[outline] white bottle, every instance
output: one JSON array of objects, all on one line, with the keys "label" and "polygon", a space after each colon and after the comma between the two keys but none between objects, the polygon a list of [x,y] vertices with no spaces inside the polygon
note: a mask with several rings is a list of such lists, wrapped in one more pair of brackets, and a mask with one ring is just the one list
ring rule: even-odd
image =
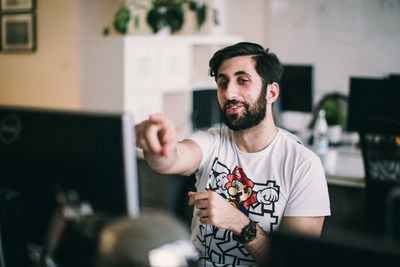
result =
[{"label": "white bottle", "polygon": [[318,113],[318,116],[315,123],[313,131],[313,148],[316,153],[320,156],[324,154],[328,151],[329,146],[328,133],[328,126],[325,117],[325,112],[322,108]]}]

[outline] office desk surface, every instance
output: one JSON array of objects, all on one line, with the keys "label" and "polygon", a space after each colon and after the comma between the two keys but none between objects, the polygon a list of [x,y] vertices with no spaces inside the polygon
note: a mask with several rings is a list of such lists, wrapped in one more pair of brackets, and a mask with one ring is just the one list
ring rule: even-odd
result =
[{"label": "office desk surface", "polygon": [[337,154],[336,161],[331,169],[326,169],[325,171],[328,184],[347,186],[363,188],[365,187],[365,183],[364,179],[365,175],[364,170],[362,155],[360,150],[355,148],[336,148]]},{"label": "office desk surface", "polygon": [[[363,162],[361,152],[359,149],[353,148],[336,148],[337,154],[336,160],[334,166],[330,169],[326,168],[325,173],[328,184],[332,185],[347,186],[353,187],[364,188],[365,184],[364,178],[365,176]],[[142,150],[137,149],[137,155],[139,159],[144,159]]]}]

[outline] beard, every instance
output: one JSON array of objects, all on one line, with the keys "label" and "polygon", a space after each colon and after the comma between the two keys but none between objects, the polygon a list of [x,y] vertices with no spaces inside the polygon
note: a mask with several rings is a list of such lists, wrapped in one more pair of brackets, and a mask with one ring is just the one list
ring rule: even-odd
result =
[{"label": "beard", "polygon": [[[251,128],[259,124],[265,119],[266,115],[266,90],[262,89],[260,94],[258,98],[253,106],[251,106],[247,103],[242,101],[232,100],[228,100],[224,105],[223,109],[220,109],[222,118],[224,123],[232,130],[237,131],[246,130]],[[228,115],[227,112],[227,106],[231,104],[235,105],[239,104],[243,105],[245,111],[242,115],[238,114],[234,114]]]}]

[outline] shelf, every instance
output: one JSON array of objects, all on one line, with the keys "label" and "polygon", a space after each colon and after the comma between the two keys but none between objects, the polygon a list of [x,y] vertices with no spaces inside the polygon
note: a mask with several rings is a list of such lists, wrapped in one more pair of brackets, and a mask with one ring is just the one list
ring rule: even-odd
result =
[{"label": "shelf", "polygon": [[85,44],[83,56],[84,60],[82,103],[83,109],[94,110],[124,111],[133,113],[137,122],[148,118],[149,114],[161,112],[171,116],[172,121],[185,132],[192,128],[190,121],[192,105],[190,96],[192,90],[216,88],[214,79],[208,76],[208,62],[214,53],[220,48],[240,42],[241,38],[237,36],[197,35],[178,36],[156,35],[130,35],[128,36],[114,36],[88,39]]},{"label": "shelf", "polygon": [[191,45],[204,45],[208,46],[217,45],[227,45],[236,43],[242,41],[242,38],[238,36],[212,35],[150,35],[127,35],[125,36],[115,36],[96,38],[89,39],[89,42],[97,42],[100,40],[118,41],[125,40],[129,42],[142,43],[156,42],[167,43],[175,43]]}]

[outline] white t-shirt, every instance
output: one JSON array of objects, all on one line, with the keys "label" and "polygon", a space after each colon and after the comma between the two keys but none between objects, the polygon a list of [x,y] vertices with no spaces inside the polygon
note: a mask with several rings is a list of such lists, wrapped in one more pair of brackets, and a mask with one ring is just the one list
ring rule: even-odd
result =
[{"label": "white t-shirt", "polygon": [[[202,161],[196,174],[197,180],[196,185],[197,191],[214,190],[258,224],[264,231],[269,232],[277,229],[283,216],[330,216],[330,206],[327,185],[323,168],[320,159],[311,151],[299,143],[284,131],[280,130],[269,146],[260,152],[252,153],[245,153],[238,149],[232,135],[232,131],[225,126],[220,129],[211,129],[207,132],[198,132],[189,137],[202,148],[203,156]],[[192,226],[192,240],[200,252],[202,259],[206,258],[209,266],[224,266],[228,264],[238,266],[256,266],[255,262],[243,245],[233,240],[231,231],[199,223],[195,208],[193,215]]]}]

